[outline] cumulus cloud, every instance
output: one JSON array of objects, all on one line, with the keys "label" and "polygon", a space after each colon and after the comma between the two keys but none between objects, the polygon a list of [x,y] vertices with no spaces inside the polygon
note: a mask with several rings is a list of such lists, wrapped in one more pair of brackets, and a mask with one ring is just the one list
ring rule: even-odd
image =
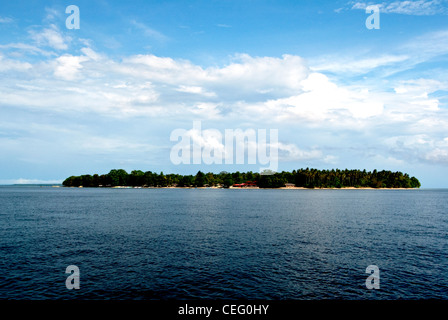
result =
[{"label": "cumulus cloud", "polygon": [[[79,55],[64,54],[52,59],[45,64],[34,65],[6,59],[0,55],[4,62],[3,69],[29,71],[29,79],[17,78],[16,88],[2,97],[11,105],[52,107],[56,104],[70,109],[70,102],[79,105],[80,100],[86,111],[109,114],[112,108],[118,114],[164,116],[183,115],[191,118],[198,115],[212,118],[237,117],[241,119],[260,119],[278,122],[289,121],[299,123],[304,121],[342,123],[348,118],[364,120],[382,115],[388,118],[382,120],[398,121],[400,116],[412,118],[415,111],[420,117],[422,110],[438,110],[439,101],[429,96],[431,92],[447,87],[444,83],[422,79],[396,83],[393,92],[371,92],[366,86],[346,86],[339,84],[322,73],[311,71],[303,59],[296,56],[286,55],[280,58],[241,55],[229,64],[222,67],[203,68],[188,61],[150,55],[138,55],[115,61],[89,47],[82,47]],[[73,81],[69,87],[61,84],[58,79]],[[26,90],[31,79],[33,83],[33,90]],[[50,99],[45,92],[54,88]]]},{"label": "cumulus cloud", "polygon": [[424,155],[424,159],[434,163],[445,165],[447,165],[448,163],[448,148],[444,147],[446,148],[436,148],[430,151],[426,154]]},{"label": "cumulus cloud", "polygon": [[435,164],[440,164],[444,165],[448,164],[448,137],[439,137],[422,133],[419,134],[393,137],[385,140],[385,144],[390,148],[390,152],[409,161],[417,161]]},{"label": "cumulus cloud", "polygon": [[209,68],[208,75],[212,80],[215,79],[233,85],[237,83],[236,88],[241,87],[249,89],[266,90],[270,90],[274,88],[283,90],[287,89],[291,92],[300,89],[300,82],[307,76],[309,71],[305,61],[300,56],[287,55],[283,55],[281,59],[272,57],[252,57],[246,54],[241,54],[234,57],[235,61],[228,65],[222,68]]},{"label": "cumulus cloud", "polygon": [[184,86],[180,88],[187,88],[202,87],[205,92],[213,92],[218,95],[225,95],[230,98],[239,99],[253,99],[262,92],[267,93],[274,92],[279,95],[296,92],[300,89],[300,83],[307,75],[308,69],[303,59],[297,56],[285,55],[281,58],[265,57],[252,57],[246,54],[234,56],[232,62],[226,66],[203,68],[185,60],[176,60],[166,57],[158,57],[154,55],[137,55],[124,59],[122,64],[115,65],[115,71],[143,79],[149,79],[154,82],[162,82],[166,84]]},{"label": "cumulus cloud", "polygon": [[268,115],[275,118],[278,122],[295,119],[297,121],[304,120],[321,122],[327,120],[336,121],[340,118],[350,117],[363,119],[382,114],[383,110],[383,102],[378,100],[365,89],[356,90],[339,86],[331,81],[324,75],[320,73],[312,73],[300,83],[303,93],[288,97],[274,100],[270,100],[265,103],[269,110]]},{"label": "cumulus cloud", "polygon": [[[305,120],[338,122],[345,117],[364,120],[373,117],[388,114],[392,117],[400,113],[409,114],[415,110],[438,110],[439,101],[429,96],[430,92],[447,87],[442,83],[423,79],[397,83],[394,87],[395,92],[371,92],[368,87],[342,85],[320,72],[312,71],[303,59],[297,56],[285,55],[280,58],[270,57],[253,57],[241,54],[225,66],[204,68],[189,61],[151,55],[134,55],[119,61],[113,60],[89,47],[82,47],[79,55],[63,54],[42,64],[21,63],[1,56],[3,69],[29,71],[29,79],[17,78],[15,91],[11,90],[7,98],[10,105],[37,105],[39,100],[49,102],[48,98],[43,97],[50,88],[59,88],[62,93],[51,96],[56,100],[60,98],[68,109],[71,101],[82,101],[90,112],[108,113],[114,107],[114,112],[130,114],[151,114],[155,116],[182,114],[188,117],[198,115],[218,117],[231,116],[243,119],[261,119],[280,122],[286,120],[301,122]],[[24,91],[31,80],[34,84],[40,90]],[[72,82],[70,87],[61,87],[60,79]],[[387,58],[388,64],[402,59]],[[394,112],[401,107],[401,112]],[[52,108],[53,103],[46,106]]]},{"label": "cumulus cloud", "polygon": [[[298,142],[299,137],[306,135],[315,141],[324,132],[328,139],[345,131],[356,132],[366,138],[365,149],[370,143],[386,154],[393,153],[398,161],[410,155],[418,161],[443,164],[446,158],[443,130],[448,124],[448,115],[438,99],[432,95],[438,90],[447,90],[447,83],[439,80],[420,78],[388,82],[386,89],[361,83],[348,85],[328,76],[325,72],[343,73],[352,71],[361,73],[385,66],[396,65],[409,60],[409,55],[392,54],[352,61],[343,66],[336,63],[316,64],[311,67],[302,57],[291,55],[276,57],[254,57],[247,54],[239,54],[229,58],[229,62],[221,66],[203,67],[186,60],[148,54],[133,55],[117,60],[93,49],[90,42],[83,42],[83,47],[69,54],[58,52],[69,43],[56,28],[50,28],[54,33],[42,32],[40,37],[34,38],[39,46],[24,47],[18,44],[3,45],[4,51],[20,47],[32,55],[46,45],[57,51],[36,63],[14,59],[4,52],[0,54],[0,71],[9,75],[0,79],[0,104],[18,108],[72,114],[114,118],[120,121],[142,117],[151,122],[167,121],[187,123],[197,119],[205,119],[224,128],[252,127],[279,128],[280,140],[276,146],[282,161],[316,161],[334,164],[339,160],[338,150],[328,151],[321,145],[306,140]],[[125,142],[115,145],[100,136],[89,143],[76,143],[86,150],[93,150],[96,144],[111,150],[121,150]],[[209,135],[207,140],[197,142],[204,147],[220,149],[215,136]],[[429,135],[421,142],[406,143],[403,136],[417,136],[422,134]],[[347,135],[336,143],[339,149],[355,138]],[[282,136],[282,131],[297,134],[297,139]],[[135,148],[143,147],[140,142]]]},{"label": "cumulus cloud", "polygon": [[79,71],[83,68],[81,63],[88,60],[88,58],[81,56],[73,56],[69,54],[58,57],[56,60],[56,65],[54,73],[55,76],[66,80],[75,80],[78,75]]}]

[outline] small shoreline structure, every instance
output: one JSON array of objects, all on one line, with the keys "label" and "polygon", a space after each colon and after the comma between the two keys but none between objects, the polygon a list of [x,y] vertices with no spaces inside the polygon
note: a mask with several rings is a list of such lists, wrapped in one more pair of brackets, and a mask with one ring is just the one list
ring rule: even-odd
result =
[{"label": "small shoreline structure", "polygon": [[71,176],[64,180],[63,187],[93,188],[139,189],[148,188],[205,189],[267,189],[296,190],[317,189],[330,190],[334,189],[355,190],[365,190],[390,189],[399,190],[420,188],[421,184],[417,178],[409,176],[407,173],[387,171],[348,170],[333,169],[329,170],[322,170],[305,168],[291,171],[254,173],[254,172],[238,172],[231,173],[223,171],[218,174],[209,172],[205,173],[198,171],[196,175],[165,174],[148,171],[135,170],[129,173],[122,169],[113,169],[107,174],[100,175],[96,174],[92,175]]}]

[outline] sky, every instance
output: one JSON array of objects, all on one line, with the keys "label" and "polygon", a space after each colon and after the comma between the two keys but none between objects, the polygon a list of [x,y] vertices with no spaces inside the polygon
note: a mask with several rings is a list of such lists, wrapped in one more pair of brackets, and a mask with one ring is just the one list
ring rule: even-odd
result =
[{"label": "sky", "polygon": [[[112,169],[138,170],[169,173],[194,174],[199,170],[206,172],[258,171],[263,165],[259,157],[254,164],[251,160],[208,163],[204,157],[198,163],[173,161],[173,149],[182,141],[203,150],[208,147],[219,155],[225,146],[225,131],[238,130],[256,132],[257,146],[246,144],[246,150],[261,150],[263,132],[267,132],[264,147],[277,151],[277,171],[291,171],[298,168],[388,170],[405,172],[418,178],[424,188],[448,187],[448,0],[434,0],[365,2],[361,1],[267,1],[263,0],[189,1],[117,1],[95,0],[83,1],[0,1],[0,184],[31,183],[59,183],[71,175],[108,173]],[[79,10],[79,15],[66,8],[74,4]],[[380,11],[365,10],[375,4]],[[176,138],[175,132],[186,133]]]}]

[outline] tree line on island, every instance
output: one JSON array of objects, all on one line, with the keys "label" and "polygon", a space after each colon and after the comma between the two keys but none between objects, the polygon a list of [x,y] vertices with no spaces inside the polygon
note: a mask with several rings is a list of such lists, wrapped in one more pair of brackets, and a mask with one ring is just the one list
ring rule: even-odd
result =
[{"label": "tree line on island", "polygon": [[386,170],[378,171],[354,170],[344,169],[321,170],[308,168],[291,171],[272,172],[265,174],[250,172],[238,172],[231,173],[223,171],[218,174],[198,171],[196,175],[167,174],[148,171],[135,170],[129,173],[122,169],[114,169],[106,174],[100,174],[72,176],[64,180],[63,185],[67,187],[115,187],[119,186],[128,187],[220,187],[243,186],[248,182],[261,188],[279,188],[288,185],[307,188],[341,188],[348,187],[363,188],[367,187],[374,188],[418,188],[422,185],[416,177],[410,177],[407,173],[387,171]]}]

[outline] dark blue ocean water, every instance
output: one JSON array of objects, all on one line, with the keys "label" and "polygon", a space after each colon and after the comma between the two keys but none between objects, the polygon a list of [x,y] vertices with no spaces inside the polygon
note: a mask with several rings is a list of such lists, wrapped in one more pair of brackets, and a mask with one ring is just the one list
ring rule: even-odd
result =
[{"label": "dark blue ocean water", "polygon": [[[448,190],[441,189],[401,190],[233,190],[211,189],[93,189],[35,187],[0,187],[0,299],[284,299],[448,299]],[[71,264],[80,268],[80,290],[67,290],[65,269]],[[366,289],[366,267],[374,264],[380,269],[380,289]]]}]

